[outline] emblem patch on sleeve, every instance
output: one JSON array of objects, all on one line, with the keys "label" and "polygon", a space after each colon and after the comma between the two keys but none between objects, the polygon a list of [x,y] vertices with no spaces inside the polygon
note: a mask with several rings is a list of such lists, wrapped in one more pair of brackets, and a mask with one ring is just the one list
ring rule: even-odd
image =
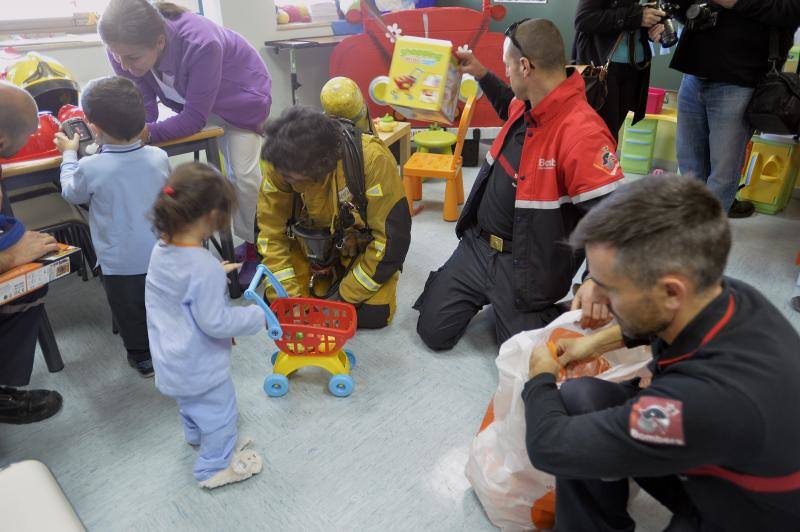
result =
[{"label": "emblem patch on sleeve", "polygon": [[594,164],[594,167],[599,169],[610,175],[615,176],[618,174],[619,168],[619,160],[615,153],[610,150],[608,146],[602,146],[596,157]]},{"label": "emblem patch on sleeve", "polygon": [[632,438],[648,443],[681,446],[685,446],[682,412],[683,406],[682,401],[652,396],[642,396],[636,401],[631,410],[629,422],[629,433]]}]

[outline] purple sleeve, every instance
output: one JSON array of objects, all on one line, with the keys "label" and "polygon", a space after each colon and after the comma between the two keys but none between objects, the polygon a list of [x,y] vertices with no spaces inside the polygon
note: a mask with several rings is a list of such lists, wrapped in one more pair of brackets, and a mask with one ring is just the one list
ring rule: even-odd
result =
[{"label": "purple sleeve", "polygon": [[201,130],[207,124],[207,119],[216,100],[221,81],[222,63],[222,46],[218,41],[208,42],[188,50],[184,59],[189,77],[184,97],[186,102],[182,111],[175,116],[160,122],[148,124],[151,143],[157,143],[194,134]]},{"label": "purple sleeve", "polygon": [[157,95],[151,86],[142,78],[137,78],[131,75],[123,69],[119,63],[115,61],[111,54],[107,52],[109,61],[116,75],[131,79],[138,87],[142,95],[146,112],[145,121],[149,123],[157,121],[159,113],[156,99]]}]

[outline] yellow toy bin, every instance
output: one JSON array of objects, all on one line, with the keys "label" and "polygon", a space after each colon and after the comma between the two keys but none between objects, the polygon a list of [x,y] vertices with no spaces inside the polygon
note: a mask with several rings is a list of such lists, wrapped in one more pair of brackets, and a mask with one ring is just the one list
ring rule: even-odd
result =
[{"label": "yellow toy bin", "polygon": [[399,37],[395,46],[389,73],[390,82],[386,103],[406,118],[423,121],[453,123],[458,105],[461,77],[458,71],[458,65],[451,41],[413,37]]},{"label": "yellow toy bin", "polygon": [[796,142],[791,139],[785,139],[773,136],[765,138],[762,136],[753,138],[753,146],[744,170],[743,180],[744,186],[737,195],[739,199],[753,202],[756,211],[765,214],[776,214],[785,208],[791,198],[800,166],[800,151]]}]

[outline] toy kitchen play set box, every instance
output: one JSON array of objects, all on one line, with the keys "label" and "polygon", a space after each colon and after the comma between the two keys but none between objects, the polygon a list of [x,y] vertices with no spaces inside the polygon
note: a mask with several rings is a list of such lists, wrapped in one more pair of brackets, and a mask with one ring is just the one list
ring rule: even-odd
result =
[{"label": "toy kitchen play set box", "polygon": [[386,102],[406,118],[422,121],[453,123],[457,107],[461,76],[458,71],[458,65],[451,41],[414,37],[399,37],[396,42],[389,73],[391,85]]},{"label": "toy kitchen play set box", "polygon": [[25,264],[0,274],[0,305],[10,302],[76,270],[82,259],[80,248],[59,243],[59,249],[31,263]]}]

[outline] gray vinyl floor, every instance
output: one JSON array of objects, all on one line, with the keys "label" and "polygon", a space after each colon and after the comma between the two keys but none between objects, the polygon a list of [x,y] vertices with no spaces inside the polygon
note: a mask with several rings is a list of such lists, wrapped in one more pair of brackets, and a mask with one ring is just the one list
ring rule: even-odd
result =
[{"label": "gray vinyl floor", "polygon": [[[191,473],[195,451],[184,443],[175,404],[128,368],[120,340],[111,334],[111,317],[98,280],[85,283],[74,277],[53,284],[47,305],[67,367],[62,372],[49,375],[38,353],[31,386],[60,390],[66,400],[63,411],[50,420],[27,426],[0,425],[0,466],[25,459],[38,459],[50,467],[89,530],[235,530],[346,531],[413,530],[436,531],[493,529],[463,474],[470,443],[496,385],[495,346],[490,315],[480,313],[459,345],[451,353],[435,354],[425,348],[415,334],[417,314],[410,308],[429,272],[444,262],[456,244],[452,224],[441,221],[442,183],[431,182],[424,185],[425,210],[414,219],[412,246],[399,287],[397,315],[393,325],[384,331],[361,332],[348,344],[358,357],[355,392],[347,399],[334,398],[326,390],[327,375],[311,368],[292,377],[288,396],[271,400],[261,391],[273,346],[265,334],[239,339],[233,355],[233,375],[239,400],[240,434],[252,436],[266,461],[264,471],[252,480],[209,492],[197,488]],[[800,330],[800,316],[788,307],[789,296],[797,292],[795,258],[800,246],[800,201],[795,200],[785,213],[776,217],[760,215],[734,223],[735,245],[728,272],[761,288]],[[631,505],[641,531],[661,530],[669,517],[664,509],[642,494]],[[476,172],[471,168],[465,177],[468,190]]]}]

